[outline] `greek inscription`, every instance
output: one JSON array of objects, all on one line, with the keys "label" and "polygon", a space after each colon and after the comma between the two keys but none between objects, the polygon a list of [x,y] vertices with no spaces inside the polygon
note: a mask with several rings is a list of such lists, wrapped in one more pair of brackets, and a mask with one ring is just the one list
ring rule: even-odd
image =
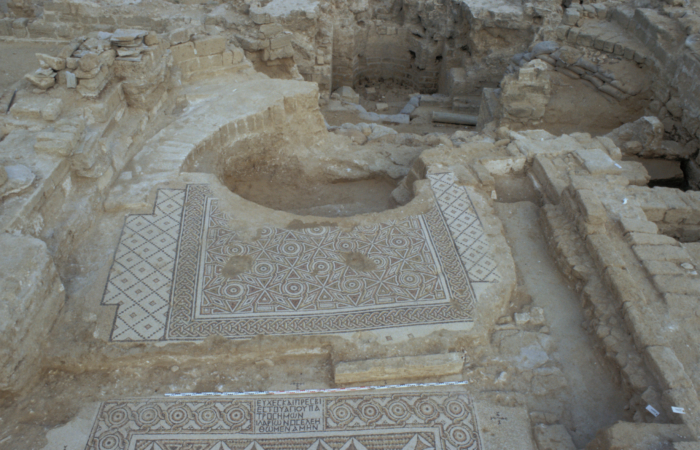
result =
[{"label": "greek inscription", "polygon": [[296,432],[319,431],[323,430],[323,419],[325,406],[324,399],[318,398],[289,398],[285,399],[265,399],[257,400],[255,404],[255,413],[256,433],[291,433]]}]

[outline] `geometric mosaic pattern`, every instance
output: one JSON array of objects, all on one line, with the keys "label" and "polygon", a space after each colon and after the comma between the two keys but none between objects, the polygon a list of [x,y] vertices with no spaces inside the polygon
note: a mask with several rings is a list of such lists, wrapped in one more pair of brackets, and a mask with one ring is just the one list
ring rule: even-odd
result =
[{"label": "geometric mosaic pattern", "polygon": [[119,305],[111,336],[113,340],[157,340],[164,336],[166,319],[169,308],[173,274],[185,194],[183,190],[162,189],[158,192],[153,214],[127,216],[111,270],[102,303],[106,305]]},{"label": "geometric mosaic pattern", "polygon": [[105,402],[101,404],[85,449],[90,450],[123,449],[148,450],[400,450],[477,450],[482,448],[472,401],[463,391],[436,390],[393,393],[339,393],[331,394],[225,398],[141,399]]},{"label": "geometric mosaic pattern", "polygon": [[496,263],[489,254],[489,244],[481,222],[465,187],[457,185],[455,175],[451,172],[428,174],[433,192],[460,255],[468,273],[471,282],[495,282],[500,281]]},{"label": "geometric mosaic pattern", "polygon": [[[249,338],[259,335],[305,335],[356,332],[362,330],[440,323],[467,322],[473,318],[474,296],[467,275],[444,222],[436,209],[422,217],[358,228],[350,233],[339,232],[334,227],[322,227],[299,230],[261,229],[257,242],[243,242],[227,226],[228,218],[221,216],[207,185],[188,187],[186,197],[170,313],[165,340],[197,340],[215,334],[235,339]],[[222,273],[229,257],[250,257],[250,268],[237,275]],[[346,261],[347,256],[361,256],[362,268]],[[427,282],[429,290],[421,286],[421,282]]]},{"label": "geometric mosaic pattern", "polygon": [[[448,299],[445,276],[437,271],[437,255],[425,235],[419,218],[415,217],[369,226],[359,226],[350,232],[343,232],[336,228],[322,227],[294,230],[262,228],[259,239],[252,242],[242,242],[219,218],[216,201],[212,201],[208,224],[203,233],[207,237],[205,258],[202,263],[197,310],[198,317],[234,315],[244,313],[287,313],[381,307],[391,304],[411,303],[416,304]],[[254,260],[249,271],[233,277],[221,275],[228,260]],[[371,266],[359,268],[351,263],[353,257],[360,258],[359,264]]]},{"label": "geometric mosaic pattern", "polygon": [[378,224],[359,226],[349,232],[327,226],[300,229],[262,228],[254,240],[243,240],[228,225],[230,219],[222,214],[207,185],[189,185],[186,190],[159,190],[153,215],[128,216],[102,303],[119,305],[111,338],[120,341],[171,340],[201,340],[214,334],[236,339],[249,338],[258,335],[303,335],[354,332],[362,330],[441,323],[467,322],[473,320],[475,298],[470,281],[499,281],[494,261],[488,256],[488,243],[479,219],[465,189],[454,184],[454,176],[450,174],[429,174],[437,204],[428,213]]}]

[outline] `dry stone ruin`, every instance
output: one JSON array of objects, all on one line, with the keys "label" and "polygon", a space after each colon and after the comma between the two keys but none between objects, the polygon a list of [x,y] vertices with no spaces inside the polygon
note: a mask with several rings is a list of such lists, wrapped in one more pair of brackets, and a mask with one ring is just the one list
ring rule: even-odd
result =
[{"label": "dry stone ruin", "polygon": [[0,0],[0,449],[397,450],[527,450],[700,449],[700,5],[696,0],[191,0]]}]

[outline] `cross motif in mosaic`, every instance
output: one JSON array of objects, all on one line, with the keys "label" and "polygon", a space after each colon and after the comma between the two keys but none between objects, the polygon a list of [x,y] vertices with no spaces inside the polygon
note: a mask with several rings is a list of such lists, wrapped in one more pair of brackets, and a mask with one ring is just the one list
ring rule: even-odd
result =
[{"label": "cross motif in mosaic", "polygon": [[481,440],[471,398],[462,391],[433,390],[429,391],[403,391],[399,393],[349,393],[263,397],[163,399],[137,399],[105,402],[101,404],[86,446],[85,450],[124,448],[143,450],[199,449],[204,450],[385,450],[390,448],[400,450],[477,450],[481,448]]},{"label": "cross motif in mosaic", "polygon": [[120,241],[116,251],[102,303],[106,305],[119,305],[113,327],[111,338],[115,340],[157,340],[164,336],[172,283],[185,191],[174,189],[160,189],[157,196],[153,215],[131,215],[126,218]]},{"label": "cross motif in mosaic", "polygon": [[500,280],[496,263],[491,256],[489,243],[481,222],[465,187],[457,185],[455,175],[451,172],[433,173],[428,175],[435,198],[445,220],[455,244],[468,272],[470,281],[475,282],[496,282]]}]

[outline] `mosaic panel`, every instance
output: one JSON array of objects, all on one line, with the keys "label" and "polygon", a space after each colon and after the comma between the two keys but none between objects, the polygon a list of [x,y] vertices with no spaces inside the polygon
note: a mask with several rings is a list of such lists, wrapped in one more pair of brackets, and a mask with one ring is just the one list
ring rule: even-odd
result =
[{"label": "mosaic panel", "polygon": [[270,227],[262,228],[255,240],[243,240],[228,226],[229,222],[207,185],[190,185],[184,190],[159,190],[153,215],[128,215],[102,303],[119,305],[111,338],[124,341],[163,340],[200,340],[214,334],[236,339],[260,335],[325,334],[394,327],[472,321],[475,297],[469,281],[498,281],[499,277],[494,262],[489,255],[485,233],[465,188],[456,185],[453,173],[429,175],[437,205],[425,214],[378,224],[361,225],[348,232],[329,226],[293,230]]},{"label": "mosaic panel", "polygon": [[428,174],[428,178],[439,208],[452,236],[458,252],[467,270],[471,282],[496,282],[500,280],[496,263],[490,255],[489,243],[480,219],[465,187],[457,185],[455,175],[451,172]]},{"label": "mosaic panel", "polygon": [[90,450],[122,449],[155,450],[187,449],[192,450],[418,450],[477,450],[482,448],[472,401],[463,391],[408,391],[397,393],[339,393],[333,394],[222,398],[142,399],[104,402],[100,407],[85,449]]},{"label": "mosaic panel", "polygon": [[111,336],[112,340],[155,340],[164,338],[166,321],[169,308],[171,289],[182,213],[185,195],[185,190],[162,189],[158,191],[153,215],[133,215],[127,216],[106,287],[102,303],[108,305],[119,305],[115,319]]}]

